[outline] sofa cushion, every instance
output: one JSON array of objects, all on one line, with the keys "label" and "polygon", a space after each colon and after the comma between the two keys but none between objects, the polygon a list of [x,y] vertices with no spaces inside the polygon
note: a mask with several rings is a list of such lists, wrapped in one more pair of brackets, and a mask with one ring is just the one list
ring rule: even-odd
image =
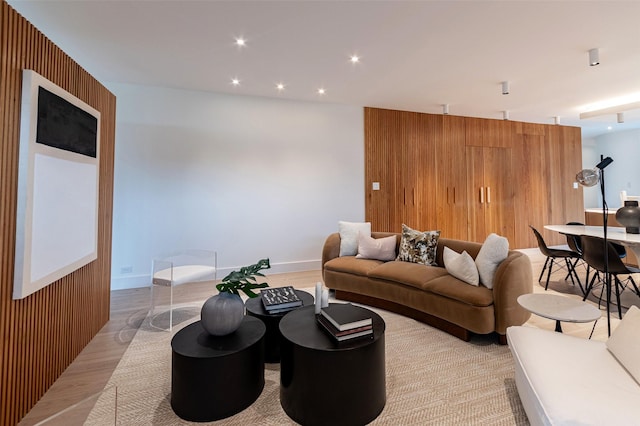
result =
[{"label": "sofa cushion", "polygon": [[608,349],[618,361],[635,379],[640,385],[640,309],[632,304],[621,321],[609,338],[606,343]]},{"label": "sofa cushion", "polygon": [[354,222],[339,221],[340,247],[340,256],[353,256],[357,254],[359,232],[370,237],[371,234],[371,222],[360,223]]},{"label": "sofa cushion", "polygon": [[429,281],[441,276],[448,275],[445,268],[431,266],[427,266],[422,264],[399,261],[391,261],[381,264],[374,268],[369,270],[368,274],[369,278],[379,279],[423,289]]},{"label": "sofa cushion", "polygon": [[443,252],[443,262],[446,269],[451,275],[461,280],[462,281],[475,286],[479,286],[479,274],[474,259],[465,251],[458,253],[448,247],[444,247]]},{"label": "sofa cushion", "polygon": [[401,261],[417,263],[436,266],[436,255],[437,243],[441,231],[431,231],[421,232],[413,229],[402,223],[402,232],[398,255],[396,260]]},{"label": "sofa cushion", "polygon": [[490,289],[493,288],[493,283],[495,272],[501,262],[508,257],[509,245],[507,238],[506,238],[493,233],[487,237],[480,250],[475,260],[478,270],[481,283]]},{"label": "sofa cushion", "polygon": [[358,253],[355,258],[374,259],[384,261],[394,260],[396,256],[397,237],[395,235],[381,238],[373,238],[364,234],[360,233],[358,241]]},{"label": "sofa cushion", "polygon": [[474,306],[482,307],[491,306],[493,303],[493,291],[483,286],[471,286],[449,274],[435,278],[424,285],[424,290],[441,296]]},{"label": "sofa cushion", "polygon": [[324,265],[325,270],[348,273],[363,276],[368,276],[369,271],[376,268],[383,263],[382,261],[370,259],[357,259],[353,256],[343,256],[332,259],[326,262]]}]

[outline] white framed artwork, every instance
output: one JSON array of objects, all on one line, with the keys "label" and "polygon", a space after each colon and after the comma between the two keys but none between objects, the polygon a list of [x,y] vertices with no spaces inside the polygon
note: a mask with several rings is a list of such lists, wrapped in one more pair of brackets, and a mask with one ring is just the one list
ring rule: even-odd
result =
[{"label": "white framed artwork", "polygon": [[22,299],[67,275],[97,258],[100,112],[32,70],[23,70],[23,77],[18,178],[15,261],[13,299]]}]

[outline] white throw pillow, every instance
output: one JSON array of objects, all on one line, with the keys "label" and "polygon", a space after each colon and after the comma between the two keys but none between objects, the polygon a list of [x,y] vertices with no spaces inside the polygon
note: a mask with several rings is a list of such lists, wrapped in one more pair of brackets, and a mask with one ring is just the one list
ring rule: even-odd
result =
[{"label": "white throw pillow", "polygon": [[494,276],[497,268],[502,261],[508,257],[509,245],[507,238],[506,238],[493,233],[487,237],[480,250],[475,260],[476,265],[479,273],[480,282],[491,290],[493,287]]},{"label": "white throw pillow", "polygon": [[609,338],[606,343],[608,349],[622,366],[631,374],[636,381],[640,384],[640,310],[636,306],[632,305],[626,313],[621,321]]},{"label": "white throw pillow", "polygon": [[465,251],[458,253],[451,249],[445,246],[443,250],[443,259],[446,270],[451,275],[467,283],[475,286],[479,286],[479,273],[473,258]]},{"label": "white throw pillow", "polygon": [[357,254],[358,244],[358,238],[359,232],[367,236],[371,235],[371,222],[359,223],[349,222],[343,221],[339,221],[339,231],[341,240],[340,249],[340,256],[353,256]]},{"label": "white throw pillow", "polygon": [[386,261],[394,260],[396,256],[396,235],[376,239],[361,233],[360,232],[358,242],[358,253],[355,258],[362,258]]}]

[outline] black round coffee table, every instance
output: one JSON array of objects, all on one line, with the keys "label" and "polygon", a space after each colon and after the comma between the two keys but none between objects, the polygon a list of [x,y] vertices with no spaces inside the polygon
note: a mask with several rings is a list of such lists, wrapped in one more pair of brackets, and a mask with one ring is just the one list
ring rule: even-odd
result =
[{"label": "black round coffee table", "polygon": [[[266,327],[265,342],[265,362],[272,363],[276,363],[280,362],[280,345],[281,335],[279,329],[280,320],[289,312],[270,314],[266,311],[260,297],[256,297],[247,300],[245,304],[247,315],[253,316],[263,321]],[[310,294],[304,291],[294,290],[295,294],[302,300],[303,306],[314,305],[314,297]]]},{"label": "black round coffee table", "polygon": [[264,385],[264,356],[263,339],[266,329],[264,324],[256,318],[245,316],[239,329],[227,336],[215,337],[206,332],[199,321],[189,325],[175,334],[171,341],[172,355],[171,405],[175,413],[184,420],[199,422],[219,420],[234,415],[251,405],[262,392]]},{"label": "black round coffee table", "polygon": [[372,318],[374,331],[372,336],[365,336],[341,342],[337,342],[324,331],[316,322],[314,306],[307,306],[288,313],[280,322],[280,331],[283,337],[281,344],[281,376],[280,399],[283,409],[290,418],[303,425],[363,425],[371,422],[382,412],[386,402],[385,343],[384,336],[385,324],[382,318],[374,312],[358,306],[353,308],[366,311]]}]

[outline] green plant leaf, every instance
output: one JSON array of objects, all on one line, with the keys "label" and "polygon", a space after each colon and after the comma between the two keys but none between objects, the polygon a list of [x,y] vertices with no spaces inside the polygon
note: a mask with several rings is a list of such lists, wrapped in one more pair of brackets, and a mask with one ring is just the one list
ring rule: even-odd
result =
[{"label": "green plant leaf", "polygon": [[215,286],[221,292],[227,292],[237,294],[241,291],[251,298],[259,296],[253,290],[255,289],[268,287],[268,283],[265,282],[257,284],[255,276],[259,276],[264,277],[265,275],[259,271],[263,269],[270,269],[270,262],[268,258],[259,260],[256,264],[242,267],[237,271],[233,271],[223,278],[221,282]]}]

